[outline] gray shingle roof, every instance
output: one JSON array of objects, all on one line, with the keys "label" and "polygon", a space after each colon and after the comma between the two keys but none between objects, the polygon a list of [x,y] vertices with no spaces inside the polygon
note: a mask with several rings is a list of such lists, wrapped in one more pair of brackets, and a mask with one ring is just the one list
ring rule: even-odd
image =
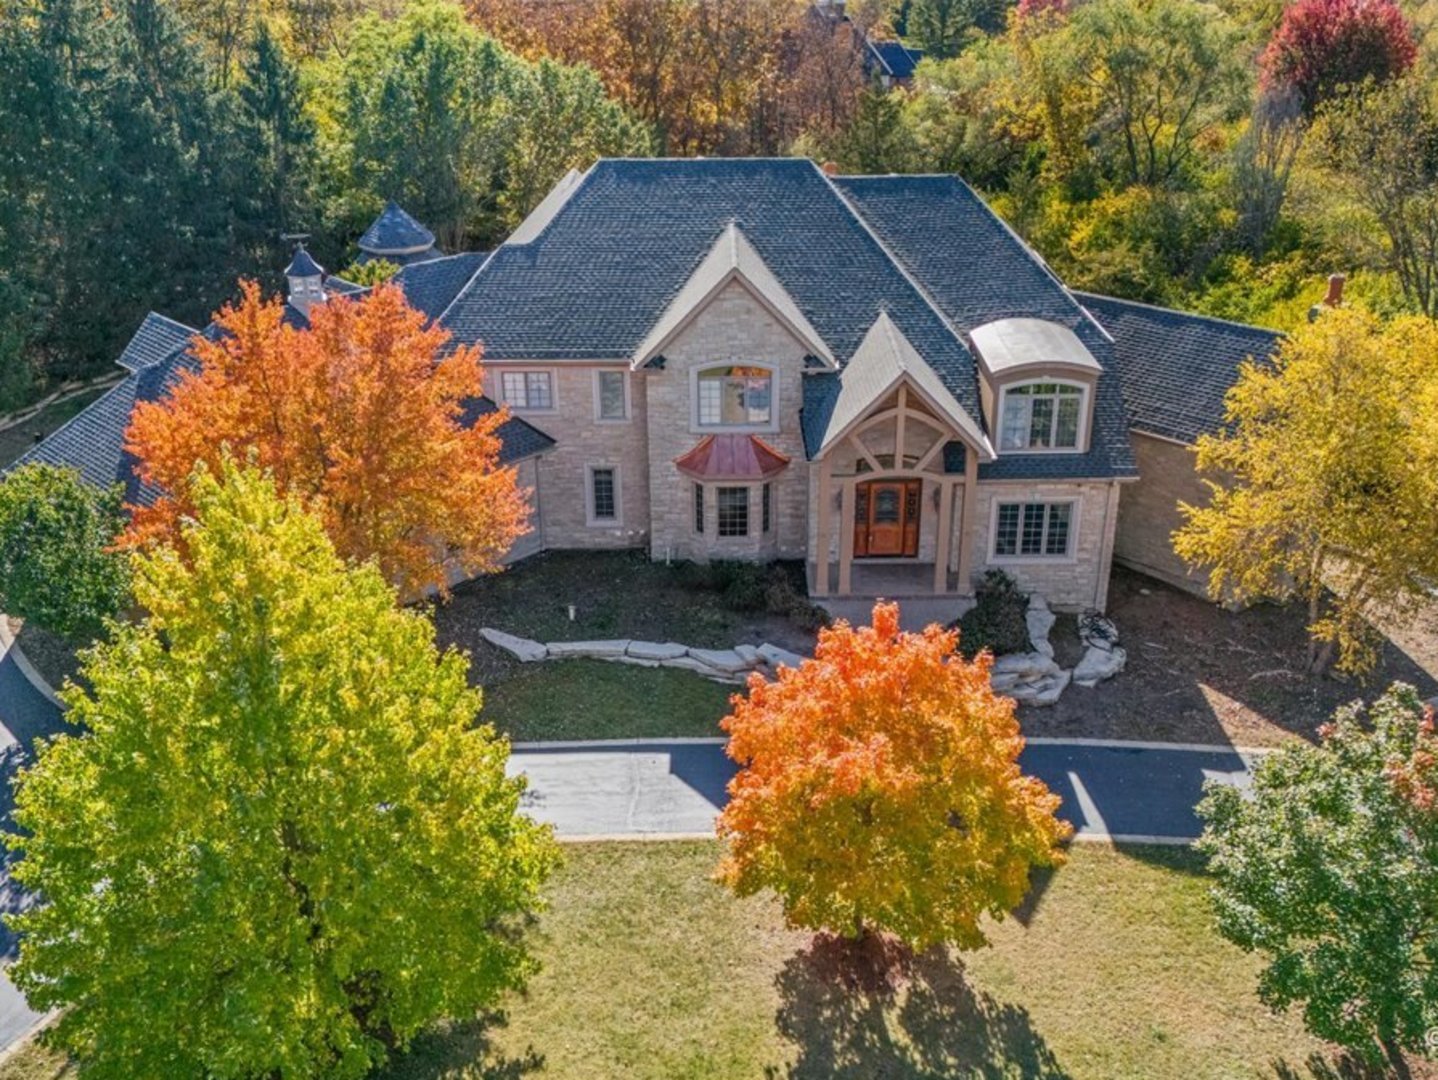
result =
[{"label": "gray shingle roof", "polygon": [[1001,318],[1028,317],[1052,321],[1071,329],[1109,375],[1098,378],[1091,449],[1083,454],[1004,454],[979,466],[980,479],[1098,478],[1137,475],[1119,381],[1113,344],[1039,257],[957,176],[839,177],[834,182],[892,252],[961,333]]},{"label": "gray shingle roof", "polygon": [[1114,338],[1121,383],[1133,429],[1192,443],[1200,434],[1215,432],[1224,425],[1224,396],[1236,380],[1239,365],[1249,357],[1261,360],[1271,357],[1283,335],[1275,331],[1093,294],[1077,293],[1078,299],[1094,314]]},{"label": "gray shingle roof", "polygon": [[134,372],[16,461],[13,467],[31,463],[42,463],[75,469],[86,482],[102,487],[121,484],[126,502],[146,506],[158,497],[159,490],[141,483],[134,470],[135,460],[124,448],[125,434],[137,403],[157,400],[177,381],[183,371],[197,369],[197,363],[182,349],[164,359]]},{"label": "gray shingle roof", "polygon": [[435,241],[434,234],[391,199],[381,213],[359,239],[358,246],[365,255],[395,261],[413,260],[417,255],[423,255],[433,248]]},{"label": "gray shingle roof", "polygon": [[922,50],[908,48],[899,41],[868,38],[867,43],[872,55],[886,74],[898,79],[910,79],[923,55]]},{"label": "gray shingle roof", "polygon": [[392,279],[402,287],[410,305],[423,312],[432,320],[438,317],[448,306],[489,255],[485,252],[473,252],[437,258],[403,267]]},{"label": "gray shingle roof", "polygon": [[840,360],[851,356],[883,307],[971,414],[980,412],[972,356],[811,161],[796,159],[612,160],[598,162],[539,236],[530,243],[501,246],[458,297],[444,321],[460,341],[484,341],[487,355],[496,359],[610,359],[629,357],[729,224],[734,222]]},{"label": "gray shingle roof", "polygon": [[164,360],[186,344],[197,330],[154,312],[150,312],[124,349],[117,363],[128,370],[134,372]]},{"label": "gray shingle roof", "polygon": [[[555,440],[525,420],[513,415],[499,427],[497,433],[502,443],[499,459],[501,464],[507,465],[545,451],[555,445]],[[461,421],[466,425],[473,424],[480,416],[494,413],[498,407],[488,396],[468,400]]]},{"label": "gray shingle roof", "polygon": [[303,246],[296,248],[294,256],[284,272],[287,277],[309,277],[322,276],[324,271]]}]

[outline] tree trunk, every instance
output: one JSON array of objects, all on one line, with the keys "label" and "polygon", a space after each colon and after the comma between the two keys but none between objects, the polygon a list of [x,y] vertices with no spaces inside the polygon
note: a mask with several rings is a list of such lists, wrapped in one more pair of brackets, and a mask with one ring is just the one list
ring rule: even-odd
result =
[{"label": "tree trunk", "polygon": [[1412,1074],[1403,1051],[1392,1038],[1383,1038],[1380,1042],[1386,1060],[1393,1076],[1400,1080],[1411,1080]]}]

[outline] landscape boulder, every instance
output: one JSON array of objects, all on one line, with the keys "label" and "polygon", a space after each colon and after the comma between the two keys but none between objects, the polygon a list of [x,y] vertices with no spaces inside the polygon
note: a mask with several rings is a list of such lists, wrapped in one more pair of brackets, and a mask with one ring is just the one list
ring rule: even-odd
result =
[{"label": "landscape boulder", "polygon": [[625,656],[627,649],[631,643],[628,639],[561,642],[552,642],[548,644],[548,655],[553,658],[574,658],[617,659]]},{"label": "landscape boulder", "polygon": [[482,637],[491,644],[509,653],[522,662],[532,662],[541,661],[547,658],[549,651],[546,645],[529,639],[523,638],[490,628],[482,628],[480,632]]},{"label": "landscape boulder", "polygon": [[1126,663],[1126,650],[1116,645],[1093,645],[1088,647],[1079,663],[1073,670],[1073,682],[1077,685],[1090,688],[1122,671]]},{"label": "landscape boulder", "polygon": [[626,656],[637,659],[660,662],[676,659],[687,655],[689,649],[684,645],[673,642],[658,643],[643,641],[631,641],[626,651]]}]

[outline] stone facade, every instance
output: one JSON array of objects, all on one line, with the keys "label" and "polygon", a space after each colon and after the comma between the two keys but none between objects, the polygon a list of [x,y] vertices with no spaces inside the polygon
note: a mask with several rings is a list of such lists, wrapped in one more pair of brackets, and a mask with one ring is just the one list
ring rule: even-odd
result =
[{"label": "stone facade", "polygon": [[[819,465],[807,461],[799,425],[807,348],[737,279],[696,312],[662,348],[663,365],[630,372],[627,363],[491,363],[490,386],[499,390],[503,371],[542,370],[551,372],[554,400],[551,410],[514,410],[557,438],[556,447],[520,466],[520,482],[534,490],[536,529],[517,546],[515,558],[546,548],[647,548],[653,558],[704,561],[716,558],[814,560],[820,553],[809,549],[819,515]],[[955,486],[950,571],[957,571],[960,534],[971,534],[974,582],[991,566],[999,566],[1061,609],[1103,608],[1120,504],[1116,482],[979,483],[970,521],[963,518],[963,483]],[[717,536],[717,485],[705,485],[703,532],[695,530],[694,482],[673,464],[713,429],[698,426],[695,401],[697,372],[715,365],[768,366],[774,372],[773,424],[748,430],[790,459],[790,465],[771,479],[771,530],[762,531],[761,483],[749,487],[749,535],[732,539]],[[1078,507],[1073,555],[1064,559],[991,559],[991,533],[996,502],[1073,499]],[[622,371],[628,380],[628,418],[622,422],[598,420],[596,370]],[[924,475],[917,563],[932,563],[937,549],[940,475]],[[617,470],[621,518],[615,523],[595,522],[591,509],[590,471],[599,466]],[[860,436],[873,454],[893,457],[894,425],[885,421]],[[837,501],[845,475],[854,475],[857,453],[836,447],[830,498]],[[912,422],[906,432],[906,459],[917,459],[932,442],[934,433]],[[836,561],[842,531],[853,526],[834,517],[829,558]],[[956,583],[960,595],[971,593],[973,581]]]},{"label": "stone facade", "polygon": [[[505,362],[487,364],[487,385],[496,392],[501,391],[503,371],[549,371],[554,392],[551,410],[512,409],[557,439],[556,445],[540,457],[531,487],[536,488],[540,509],[543,548],[624,548],[645,546],[650,525],[648,458],[646,451],[647,415],[643,374],[628,372],[628,364],[522,363]],[[602,369],[627,373],[629,396],[628,420],[598,421],[596,371]],[[596,466],[617,469],[620,518],[615,522],[593,522],[590,511],[589,471]]]},{"label": "stone facade", "polygon": [[[1089,483],[979,483],[973,522],[968,527],[975,530],[973,539],[975,581],[989,568],[1001,568],[1015,578],[1025,590],[1042,594],[1055,609],[1078,610],[1090,607],[1104,610],[1118,513],[1120,483],[1106,481]],[[992,535],[996,505],[1001,502],[1052,501],[1076,499],[1075,534],[1071,540],[1072,554],[1067,558],[997,558],[992,555]]]},{"label": "stone facade", "polygon": [[1121,504],[1114,556],[1120,563],[1188,591],[1206,595],[1208,574],[1190,570],[1172,549],[1171,534],[1185,521],[1177,506],[1180,501],[1195,505],[1206,505],[1209,495],[1196,474],[1193,447],[1133,431],[1132,442],[1141,478],[1127,487]]},{"label": "stone facade", "polygon": [[[742,284],[732,280],[663,348],[664,369],[647,369],[644,378],[648,411],[648,473],[651,526],[649,545],[653,558],[705,561],[714,558],[803,558],[807,541],[808,471],[799,423],[805,348]],[[695,532],[693,482],[673,464],[708,432],[697,425],[693,401],[695,375],[700,369],[723,364],[754,364],[770,367],[774,373],[773,414],[777,430],[751,430],[791,461],[787,468],[771,480],[773,518],[771,535],[765,536],[760,529],[759,485],[752,486],[749,505],[750,535],[738,539],[717,536],[717,503],[712,486],[706,490],[704,533]]]}]

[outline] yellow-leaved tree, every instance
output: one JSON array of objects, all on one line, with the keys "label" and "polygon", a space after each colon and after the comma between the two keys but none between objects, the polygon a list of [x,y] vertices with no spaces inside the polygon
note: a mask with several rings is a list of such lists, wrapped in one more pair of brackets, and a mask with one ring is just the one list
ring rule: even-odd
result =
[{"label": "yellow-leaved tree", "polygon": [[1196,459],[1212,497],[1205,507],[1180,504],[1187,521],[1173,536],[1175,550],[1194,567],[1210,571],[1210,593],[1237,601],[1302,598],[1309,606],[1310,668],[1320,672],[1336,659],[1339,670],[1362,673],[1376,663],[1378,638],[1369,621],[1377,611],[1403,618],[1425,599],[1438,576],[1438,325],[1425,318],[1401,318],[1385,324],[1361,308],[1330,309],[1285,340],[1273,362],[1246,362],[1227,398],[1227,430],[1199,439]]},{"label": "yellow-leaved tree", "polygon": [[854,628],[844,621],[821,631],[815,657],[797,669],[781,668],[777,682],[751,677],[749,698],[735,697],[733,713],[721,723],[730,736],[727,752],[740,766],[718,826],[729,847],[719,876],[742,896],[770,887],[779,894],[789,923],[857,939],[885,930],[917,950],[944,942],[970,949],[984,944],[981,916],[1001,917],[1023,901],[1031,867],[1055,865],[1071,828],[1054,815],[1060,801],[1040,780],[1023,774],[1017,760],[1023,744],[1011,700],[995,694],[989,685],[989,655],[967,662],[956,652],[957,634],[932,625],[922,633],[900,633],[897,604],[876,605],[871,626]]}]

